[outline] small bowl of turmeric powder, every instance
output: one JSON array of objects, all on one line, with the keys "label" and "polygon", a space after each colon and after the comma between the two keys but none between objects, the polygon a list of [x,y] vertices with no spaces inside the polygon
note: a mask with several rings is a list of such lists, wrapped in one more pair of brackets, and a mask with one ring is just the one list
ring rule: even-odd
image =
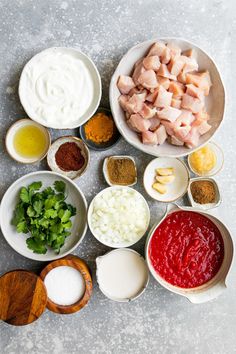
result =
[{"label": "small bowl of turmeric powder", "polygon": [[88,147],[94,150],[101,151],[107,150],[117,143],[120,138],[120,134],[116,126],[111,113],[110,109],[100,107],[97,111],[92,118],[91,118],[83,125],[79,129],[80,136],[82,140],[86,143]]},{"label": "small bowl of turmeric powder", "polygon": [[212,178],[197,177],[191,179],[189,184],[188,191],[188,197],[190,202],[192,206],[197,208],[206,210],[214,208],[218,206],[221,202],[221,197],[217,182]]}]

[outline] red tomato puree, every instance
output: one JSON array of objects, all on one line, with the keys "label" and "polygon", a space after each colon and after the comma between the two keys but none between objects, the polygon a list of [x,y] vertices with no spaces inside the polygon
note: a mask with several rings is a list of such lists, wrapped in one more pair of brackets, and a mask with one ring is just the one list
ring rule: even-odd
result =
[{"label": "red tomato puree", "polygon": [[224,243],[220,232],[213,222],[203,215],[195,212],[186,211],[172,212],[158,227],[155,231],[149,245],[149,256],[154,269],[161,277],[171,284],[183,288],[193,288],[201,285],[207,282],[214,277],[220,268],[224,257]]}]

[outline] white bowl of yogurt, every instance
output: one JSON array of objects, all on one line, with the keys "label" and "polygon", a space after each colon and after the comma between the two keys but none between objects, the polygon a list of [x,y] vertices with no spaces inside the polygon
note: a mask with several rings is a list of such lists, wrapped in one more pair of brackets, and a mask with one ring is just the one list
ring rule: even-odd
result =
[{"label": "white bowl of yogurt", "polygon": [[24,109],[30,118],[39,123],[47,127],[58,129],[71,129],[76,128],[83,124],[94,114],[98,107],[101,99],[102,88],[100,75],[95,65],[89,57],[77,49],[64,47],[53,47],[42,51],[29,60],[23,69],[19,83],[19,97]]}]

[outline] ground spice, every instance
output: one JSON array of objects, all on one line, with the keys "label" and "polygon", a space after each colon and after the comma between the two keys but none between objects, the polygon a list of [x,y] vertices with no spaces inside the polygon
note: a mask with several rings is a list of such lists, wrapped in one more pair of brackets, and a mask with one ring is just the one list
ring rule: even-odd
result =
[{"label": "ground spice", "polygon": [[81,150],[78,145],[74,142],[66,142],[60,146],[55,155],[55,159],[57,164],[60,168],[61,169],[65,171],[77,171],[81,169],[85,162],[84,156],[81,154]]},{"label": "ground spice", "polygon": [[86,124],[85,127],[85,131],[86,139],[87,139],[99,144],[100,143],[106,142],[110,140],[114,133],[115,127],[113,119],[109,116],[104,113],[98,113],[92,117]]},{"label": "ground spice", "polygon": [[191,191],[194,201],[200,204],[203,204],[214,203],[216,198],[216,193],[214,184],[211,182],[206,180],[204,181],[196,181],[191,183]]},{"label": "ground spice", "polygon": [[108,159],[107,165],[108,175],[110,180],[112,184],[125,185],[129,185],[134,183],[136,179],[136,170],[134,162],[131,159],[127,158],[116,158],[112,157]]}]

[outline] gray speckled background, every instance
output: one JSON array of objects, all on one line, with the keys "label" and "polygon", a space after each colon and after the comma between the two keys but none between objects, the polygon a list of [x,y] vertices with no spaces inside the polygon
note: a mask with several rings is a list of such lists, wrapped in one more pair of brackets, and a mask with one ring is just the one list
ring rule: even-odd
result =
[{"label": "gray speckled background", "polygon": [[[223,195],[223,202],[218,211],[234,235],[236,230],[235,217],[236,207],[235,176],[236,147],[235,138],[235,114],[236,90],[234,85],[236,54],[235,32],[236,28],[236,3],[232,0],[165,1],[133,0],[92,1],[60,0],[0,0],[0,132],[1,136],[0,165],[0,197],[14,180],[28,172],[46,168],[45,161],[38,165],[28,166],[18,165],[6,155],[3,145],[4,136],[8,127],[17,119],[25,116],[17,95],[18,79],[23,66],[34,54],[50,46],[73,46],[81,49],[95,61],[101,74],[103,83],[103,104],[108,105],[108,89],[110,78],[120,58],[133,45],[144,40],[160,36],[180,36],[193,41],[207,51],[216,61],[222,73],[228,96],[225,122],[214,140],[219,142],[224,149],[226,158],[224,171],[217,176]],[[94,281],[94,292],[89,305],[79,313],[65,316],[57,315],[46,311],[38,321],[27,327],[16,328],[0,322],[0,354],[9,353],[82,353],[179,353],[183,354],[196,353],[212,353],[217,354],[236,353],[235,331],[236,321],[236,293],[235,280],[236,272],[234,267],[229,277],[227,291],[215,301],[200,305],[193,305],[185,299],[169,292],[160,286],[152,279],[144,295],[135,302],[128,304],[120,304],[110,301],[103,296]],[[93,153],[89,170],[78,182],[89,202],[98,191],[106,186],[101,173],[101,161],[108,153]],[[25,259],[12,250],[1,235],[0,240],[0,274],[17,267],[39,271],[42,264]],[[88,261],[94,272],[94,259],[105,252],[107,248],[98,243],[89,232],[85,240],[75,253]],[[139,152],[121,140],[112,152],[134,155],[138,166],[140,183],[144,167],[152,158]],[[152,224],[156,215],[162,215],[164,206],[148,199],[152,212]],[[143,253],[144,239],[133,247]],[[53,138],[67,131],[53,132]],[[140,186],[136,187],[148,198]]]}]

